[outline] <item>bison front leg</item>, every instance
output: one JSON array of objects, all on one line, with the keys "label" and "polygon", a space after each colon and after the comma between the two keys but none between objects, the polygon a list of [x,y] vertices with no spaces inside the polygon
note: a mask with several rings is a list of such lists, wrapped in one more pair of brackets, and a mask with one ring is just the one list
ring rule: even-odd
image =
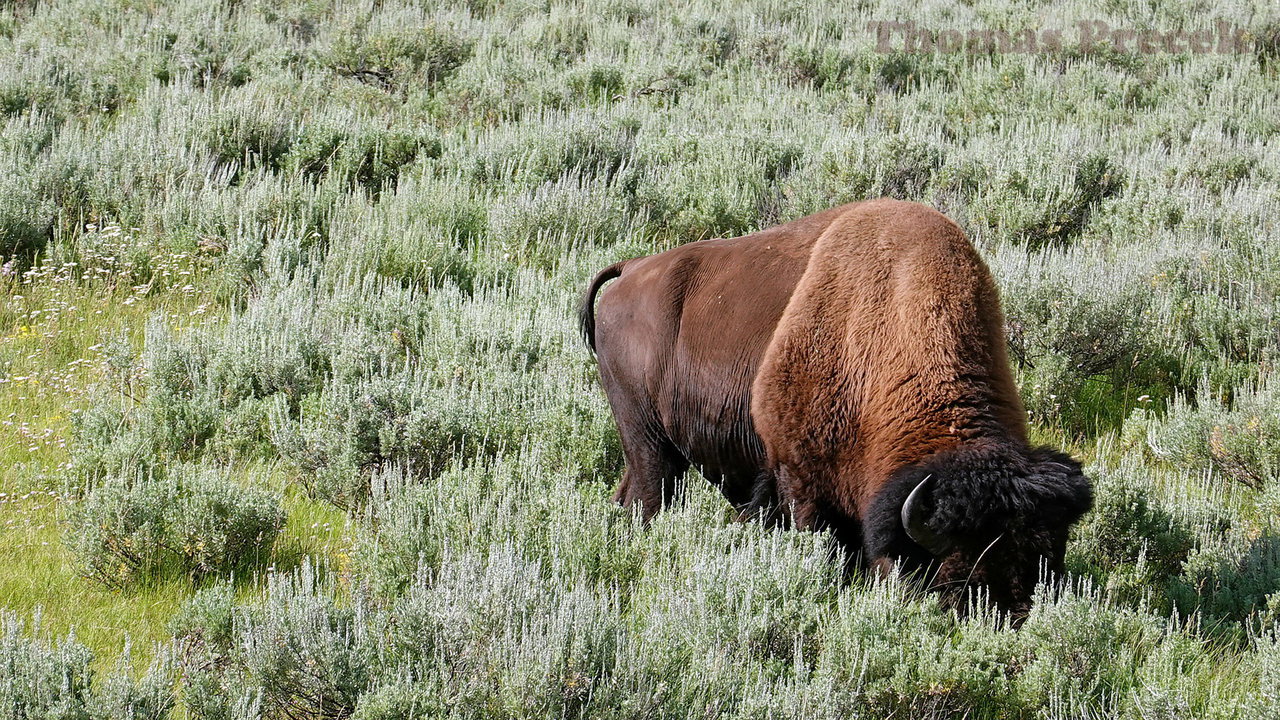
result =
[{"label": "bison front leg", "polygon": [[781,505],[781,510],[786,524],[802,530],[821,529],[819,508],[813,493],[813,483],[807,481],[806,477],[800,476],[789,466],[779,466],[775,472],[778,494]]},{"label": "bison front leg", "polygon": [[614,500],[625,507],[638,509],[647,523],[657,511],[670,504],[674,493],[676,482],[689,469],[689,462],[671,443],[660,430],[651,431],[635,434],[623,432],[622,442],[626,463],[626,468],[622,480],[614,494]]}]

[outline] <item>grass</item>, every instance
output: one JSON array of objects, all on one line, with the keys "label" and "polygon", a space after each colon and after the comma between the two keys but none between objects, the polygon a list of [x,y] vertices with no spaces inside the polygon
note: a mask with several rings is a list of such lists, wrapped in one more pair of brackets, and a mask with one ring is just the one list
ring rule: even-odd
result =
[{"label": "grass", "polygon": [[[1260,717],[1276,713],[1280,663],[1280,436],[1272,377],[1280,351],[1280,156],[1275,147],[1274,13],[1230,2],[1203,18],[1178,1],[1030,8],[1000,0],[915,6],[738,2],[369,3],[328,0],[271,4],[62,0],[0,7],[0,459],[0,611],[42,618],[40,631],[0,631],[0,709],[64,707],[87,717],[1176,717]],[[580,290],[595,269],[701,238],[746,233],[834,205],[880,194],[927,202],[959,221],[986,258],[1001,288],[1015,369],[1037,441],[1065,448],[1088,464],[1099,500],[1071,540],[1067,586],[1047,587],[1021,632],[985,615],[961,621],[899,579],[841,581],[825,537],[734,523],[722,499],[695,476],[678,506],[645,529],[607,499],[623,467],[615,429],[572,317]],[[1071,43],[1046,54],[877,54],[867,21],[898,19],[938,28],[1072,28],[1079,19],[1156,30],[1238,23],[1265,41],[1238,54],[1083,52]],[[221,528],[160,503],[96,536],[78,511],[97,488],[163,487],[201,473],[230,478],[286,514],[281,534],[238,538],[248,560],[228,578],[202,577],[182,546],[226,541]],[[113,591],[80,573],[96,553],[109,560],[127,540],[178,558]],[[93,682],[80,687],[82,648],[92,652]]]},{"label": "grass", "polygon": [[[40,614],[44,631],[61,636],[73,630],[78,640],[97,651],[99,671],[109,669],[126,642],[132,643],[137,661],[145,666],[155,647],[169,641],[168,622],[191,591],[185,582],[168,581],[136,588],[127,593],[115,592],[84,582],[77,571],[76,560],[62,542],[59,512],[56,501],[43,497],[44,505],[28,498],[6,504],[6,528],[0,532],[4,542],[3,559],[7,569],[5,581],[0,584],[0,596],[6,608],[24,617]],[[8,520],[22,518],[9,526]]]},{"label": "grass", "polygon": [[[28,282],[11,282],[7,294],[8,323],[0,347],[5,382],[0,383],[0,406],[5,412],[0,456],[10,469],[0,479],[0,553],[5,571],[0,579],[0,606],[23,617],[40,615],[42,631],[62,636],[70,632],[94,652],[96,669],[103,673],[114,665],[122,649],[129,645],[135,670],[147,667],[156,649],[170,642],[169,621],[194,590],[184,578],[158,578],[119,592],[84,580],[78,561],[65,542],[66,502],[74,502],[74,491],[69,492],[67,439],[72,433],[72,418],[90,401],[94,386],[107,380],[113,343],[139,347],[147,319],[158,313],[176,323],[210,322],[206,300],[189,292],[164,293],[127,302],[113,289]],[[307,498],[277,474],[289,518],[269,564],[283,571],[297,566],[303,557],[339,559],[348,543],[346,518],[331,507]]]},{"label": "grass", "polygon": [[[6,570],[0,582],[0,606],[23,617],[40,616],[42,631],[61,636],[74,630],[77,640],[94,651],[96,668],[102,673],[113,667],[121,650],[131,644],[133,668],[140,671],[153,659],[153,652],[171,640],[170,620],[194,591],[186,578],[159,578],[117,591],[84,580],[77,559],[64,543],[65,501],[56,490],[34,490],[49,483],[8,474],[0,496],[0,557]],[[340,568],[350,548],[346,517],[331,507],[308,499],[292,489],[285,497],[288,520],[269,563],[272,570],[289,571],[306,558],[325,558]]]}]

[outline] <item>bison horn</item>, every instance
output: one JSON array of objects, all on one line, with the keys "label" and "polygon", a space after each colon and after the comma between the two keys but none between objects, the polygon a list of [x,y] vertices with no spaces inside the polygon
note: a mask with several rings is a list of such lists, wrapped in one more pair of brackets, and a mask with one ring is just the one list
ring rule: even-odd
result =
[{"label": "bison horn", "polygon": [[908,537],[934,555],[939,556],[946,554],[951,546],[946,537],[935,532],[926,525],[924,514],[924,508],[921,500],[928,492],[927,486],[932,479],[932,475],[928,475],[910,492],[901,509],[901,520]]}]

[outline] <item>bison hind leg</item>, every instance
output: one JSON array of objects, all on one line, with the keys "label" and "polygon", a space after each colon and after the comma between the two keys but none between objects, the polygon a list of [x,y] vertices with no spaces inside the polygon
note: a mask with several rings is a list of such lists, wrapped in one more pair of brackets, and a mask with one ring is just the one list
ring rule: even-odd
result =
[{"label": "bison hind leg", "polygon": [[726,483],[720,487],[726,498],[738,513],[738,519],[742,522],[759,522],[769,528],[786,527],[789,519],[778,498],[776,480],[768,469],[759,469],[750,480],[737,484]]},{"label": "bison hind leg", "polygon": [[688,470],[690,463],[661,430],[654,432],[647,432],[638,437],[629,437],[624,433],[623,442],[626,465],[622,480],[614,494],[614,501],[626,507],[639,510],[646,523],[660,510],[670,505],[674,495],[676,483]]}]

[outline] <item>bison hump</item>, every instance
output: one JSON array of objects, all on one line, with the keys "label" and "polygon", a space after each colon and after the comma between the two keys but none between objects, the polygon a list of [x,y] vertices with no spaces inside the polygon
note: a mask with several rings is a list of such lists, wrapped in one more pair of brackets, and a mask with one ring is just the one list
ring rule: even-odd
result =
[{"label": "bison hump", "polygon": [[998,298],[989,271],[960,229],[940,213],[917,203],[881,200],[855,205],[827,228],[815,243],[806,268],[768,346],[753,387],[752,415],[770,463],[785,473],[829,484],[827,502],[859,506],[899,467],[956,444],[971,434],[1006,431],[1025,434],[1025,418],[1008,370]]}]

